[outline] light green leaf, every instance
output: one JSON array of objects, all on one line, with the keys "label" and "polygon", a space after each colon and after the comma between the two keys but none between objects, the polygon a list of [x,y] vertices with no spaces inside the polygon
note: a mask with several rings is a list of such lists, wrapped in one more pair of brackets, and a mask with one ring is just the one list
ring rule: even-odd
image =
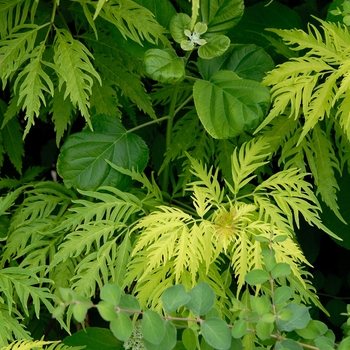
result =
[{"label": "light green leaf", "polygon": [[90,301],[88,304],[88,298],[86,302],[78,302],[72,306],[72,310],[73,316],[77,322],[82,323],[84,320],[88,310],[89,309],[92,307],[92,303]]},{"label": "light green leaf", "polygon": [[281,304],[285,302],[291,298],[292,294],[292,290],[290,287],[286,286],[281,286],[276,289],[273,297],[273,301],[275,305]]},{"label": "light green leaf", "polygon": [[177,340],[177,331],[175,327],[171,322],[167,321],[165,323],[165,334],[162,340],[159,344],[155,344],[151,343],[146,340],[144,340],[146,347],[147,350],[170,350],[174,348],[176,344]]},{"label": "light green leaf", "polygon": [[77,296],[75,292],[69,288],[64,288],[60,287],[59,289],[62,300],[67,303],[75,302],[77,300]]},{"label": "light green leaf", "polygon": [[140,306],[138,299],[135,297],[129,294],[124,294],[126,295],[122,295],[119,302],[118,307],[123,310],[127,310],[131,312],[125,312],[129,315],[131,315],[135,312],[140,312],[141,309]]},{"label": "light green leaf", "polygon": [[165,321],[161,317],[158,313],[152,310],[148,310],[143,313],[142,324],[141,331],[142,329],[142,334],[143,338],[152,344],[159,345],[162,341],[165,335],[166,331]]},{"label": "light green leaf", "polygon": [[[130,178],[120,173],[111,167],[105,160],[106,159],[124,168],[131,169],[135,166],[141,173],[144,169],[148,160],[148,148],[142,139],[138,136],[127,132],[120,122],[118,118],[105,115],[99,115],[92,118],[92,124],[95,132],[85,128],[82,132],[74,134],[69,137],[61,148],[61,152],[59,156],[57,168],[58,172],[63,179],[66,186],[87,190],[96,189],[100,186],[115,186],[122,189],[127,188],[132,182]],[[84,154],[88,155],[83,157]]]},{"label": "light green leaf", "polygon": [[116,284],[121,286],[123,284],[126,273],[127,264],[128,264],[132,248],[130,238],[130,236],[126,234],[121,244],[118,245],[117,252],[117,256],[115,262],[115,273],[113,279]]},{"label": "light green leaf", "polygon": [[275,279],[280,277],[289,275],[291,273],[291,269],[289,264],[285,263],[279,263],[272,269],[271,274],[274,279]]},{"label": "light green leaf", "polygon": [[350,337],[347,337],[345,338],[340,342],[338,347],[337,350],[348,350],[350,346]]},{"label": "light green leaf", "polygon": [[247,324],[246,320],[240,319],[234,322],[231,332],[233,337],[233,338],[238,339],[242,338],[246,333],[247,329]]},{"label": "light green leaf", "polygon": [[238,23],[242,16],[244,11],[244,0],[202,0],[200,8],[201,21],[208,25],[208,33],[219,34],[224,34]]},{"label": "light green leaf", "polygon": [[185,306],[195,314],[195,315],[200,316],[204,315],[211,310],[214,306],[215,298],[215,294],[211,287],[205,282],[199,282],[193,289],[188,292],[188,294],[191,298],[189,302]]},{"label": "light green leaf", "polygon": [[211,59],[215,57],[221,56],[229,47],[230,45],[230,40],[227,36],[223,35],[216,35],[212,37],[210,37],[207,41],[207,43],[199,47],[198,52],[199,57],[203,59]]},{"label": "light green leaf", "polygon": [[252,311],[256,312],[259,316],[261,316],[269,312],[271,307],[271,303],[270,303],[265,295],[259,296],[261,297],[256,297],[252,295],[251,294],[250,299],[251,303]]},{"label": "light green leaf", "polygon": [[34,125],[34,118],[39,116],[41,105],[46,105],[46,100],[43,92],[50,93],[53,97],[54,91],[53,83],[50,78],[42,68],[42,64],[46,64],[42,60],[42,56],[45,49],[45,45],[38,45],[33,51],[30,56],[31,57],[30,61],[16,78],[14,85],[14,89],[19,95],[18,104],[22,103],[23,107],[22,108],[26,110],[25,119],[27,123],[24,133],[24,137],[28,133],[32,125]]},{"label": "light green leaf", "polygon": [[298,329],[302,329],[306,327],[310,320],[310,315],[307,307],[300,305],[292,303],[291,303],[289,304],[288,304],[282,309],[279,311],[286,310],[290,311],[292,312],[292,316],[288,319],[286,320],[282,320],[282,319],[278,317],[276,321],[277,327],[282,331],[292,331]]},{"label": "light green leaf", "polygon": [[330,339],[324,336],[317,337],[319,338],[314,339],[315,345],[316,346],[321,350],[334,350],[334,342]]},{"label": "light green leaf", "polygon": [[269,280],[270,276],[269,276],[268,272],[265,271],[260,269],[256,269],[251,271],[245,276],[245,280],[248,284],[252,285],[256,285],[264,283]]},{"label": "light green leaf", "polygon": [[187,328],[183,331],[182,336],[182,340],[183,344],[186,349],[187,350],[195,350],[197,349],[198,335],[195,334],[194,330],[190,328]]},{"label": "light green leaf", "polygon": [[170,27],[170,31],[172,38],[176,41],[174,42],[180,43],[185,40],[188,40],[188,38],[183,31],[187,30],[191,30],[191,19],[187,14],[181,13],[179,13],[177,14],[171,18]]},{"label": "light green leaf", "polygon": [[143,59],[143,63],[146,74],[151,78],[160,82],[164,83],[173,84],[179,82],[183,80],[185,76],[185,72],[184,63],[182,59],[178,57],[175,51],[171,49],[166,49],[162,50],[158,49],[149,49],[145,54]]},{"label": "light green leaf", "polygon": [[278,350],[303,350],[303,347],[300,345],[295,341],[291,339],[286,339],[288,340],[282,340],[284,341],[277,343],[275,349]]},{"label": "light green leaf", "polygon": [[104,320],[109,322],[117,318],[117,312],[115,306],[109,302],[101,300],[97,305],[97,309],[100,315]]},{"label": "light green leaf", "polygon": [[[151,12],[146,8],[134,1],[130,0],[121,0],[117,1],[106,1],[100,10],[99,15],[100,17],[116,26],[125,39],[127,37],[141,45],[144,39],[151,43],[157,43],[159,38],[166,46],[170,43],[164,35],[165,29],[156,20]],[[91,3],[97,7],[98,3]]]},{"label": "light green leaf", "polygon": [[274,328],[274,324],[269,322],[266,322],[262,320],[259,320],[256,325],[256,329],[257,335],[261,340],[266,340],[271,338],[271,333],[272,333]]},{"label": "light green leaf", "polygon": [[178,284],[168,288],[162,295],[161,299],[165,310],[168,314],[176,310],[180,307],[186,304],[190,301],[191,297],[187,293],[184,286],[182,284]]},{"label": "light green leaf", "polygon": [[7,86],[6,85],[6,81],[27,59],[31,57],[30,54],[34,49],[37,35],[38,31],[44,26],[39,26],[30,24],[26,24],[19,27],[13,28],[11,35],[4,39],[5,40],[0,40],[0,55],[1,59],[0,70],[0,77],[3,83],[3,87]]},{"label": "light green leaf", "polygon": [[296,329],[295,331],[298,335],[304,339],[308,339],[311,340],[316,338],[321,335],[323,335],[327,330],[327,326],[326,329],[325,328],[324,333],[322,333],[317,324],[314,320],[310,320],[308,324],[304,328],[300,329]]},{"label": "light green leaf", "polygon": [[53,97],[51,101],[51,108],[50,113],[52,113],[52,120],[54,124],[54,129],[56,133],[56,145],[59,146],[61,138],[63,137],[64,133],[71,121],[73,117],[75,110],[69,98],[64,98],[64,90],[55,89]]},{"label": "light green leaf", "polygon": [[220,71],[212,76],[211,81],[197,80],[193,89],[195,106],[200,119],[206,130],[212,137],[222,139],[238,136],[245,131],[253,131],[258,125],[266,113],[269,106],[270,95],[268,89],[256,81],[240,79],[235,73],[227,71]]},{"label": "light green leaf", "polygon": [[79,110],[86,120],[90,125],[89,98],[92,92],[93,78],[94,76],[101,85],[101,80],[99,75],[91,63],[92,54],[90,52],[80,41],[74,39],[71,34],[65,29],[60,29],[56,28],[56,33],[54,45],[54,61],[55,65],[51,65],[56,71],[59,77],[59,85],[60,89],[65,84],[65,92],[64,99],[69,96],[73,106],[78,106]]},{"label": "light green leaf", "polygon": [[121,289],[118,285],[114,284],[107,284],[103,286],[101,290],[100,297],[101,299],[110,303],[115,306],[119,304],[120,299],[121,295]]},{"label": "light green leaf", "polygon": [[133,331],[133,326],[132,322],[127,314],[122,312],[118,312],[117,314],[116,312],[116,318],[112,319],[110,323],[110,328],[116,338],[121,341],[126,341],[131,335]]},{"label": "light green leaf", "polygon": [[218,318],[209,318],[200,324],[201,328],[201,333],[204,338],[208,344],[219,350],[225,350],[230,348],[231,342],[231,338],[232,338],[230,330],[227,324],[224,320]]}]

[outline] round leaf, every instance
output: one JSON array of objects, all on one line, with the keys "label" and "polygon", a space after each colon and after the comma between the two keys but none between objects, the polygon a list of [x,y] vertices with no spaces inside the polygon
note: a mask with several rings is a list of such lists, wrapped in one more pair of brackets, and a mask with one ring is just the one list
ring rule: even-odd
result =
[{"label": "round leaf", "polygon": [[184,40],[188,40],[188,37],[184,34],[185,30],[190,30],[191,20],[191,19],[187,14],[181,13],[179,13],[172,17],[170,24],[170,31],[172,38],[176,41],[174,42],[180,43]]},{"label": "round leaf", "polygon": [[193,330],[194,329],[188,328],[187,328],[183,331],[182,336],[182,340],[184,347],[185,345],[186,350],[196,350],[197,348],[197,336]]},{"label": "round leaf", "polygon": [[233,325],[231,332],[233,337],[234,338],[238,339],[243,337],[246,333],[247,327],[247,322],[244,320],[237,320]]},{"label": "round leaf", "polygon": [[143,338],[152,344],[159,345],[163,339],[165,334],[165,322],[158,313],[152,310],[147,310],[143,315],[141,331]]},{"label": "round leaf", "polygon": [[208,344],[219,350],[225,350],[230,348],[231,342],[231,333],[229,328],[226,322],[221,319],[217,318],[209,318],[201,323],[201,331],[202,335]]},{"label": "round leaf", "polygon": [[271,274],[274,279],[285,276],[289,275],[291,273],[291,269],[289,264],[285,263],[279,263],[272,269]]},{"label": "round leaf", "polygon": [[152,49],[147,51],[144,56],[143,63],[146,74],[151,78],[160,82],[164,83],[173,84],[179,82],[183,80],[185,76],[185,72],[184,63],[182,59],[178,57],[175,51],[171,49]]},{"label": "round leaf", "polygon": [[239,135],[246,131],[253,131],[259,124],[265,115],[269,106],[270,96],[269,90],[260,83],[250,80],[240,79],[235,73],[226,71],[220,71],[213,76],[210,81],[198,80],[194,85],[194,99],[196,110],[203,125],[209,134],[215,138],[222,139],[234,137]]},{"label": "round leaf", "polygon": [[131,335],[133,330],[133,326],[132,322],[127,314],[122,312],[118,312],[116,317],[110,323],[110,329],[116,338],[121,341],[126,341]]},{"label": "round leaf", "polygon": [[103,301],[103,300],[98,303],[97,308],[99,313],[104,320],[109,322],[117,318],[117,313],[114,305],[106,301]]},{"label": "round leaf", "polygon": [[334,350],[334,342],[330,339],[324,336],[317,337],[319,338],[314,339],[315,344],[319,349],[326,350]]},{"label": "round leaf", "polygon": [[83,303],[78,303],[73,305],[72,310],[74,319],[78,322],[81,323],[83,322],[87,313],[88,309],[90,309],[92,305],[92,302],[91,304]]},{"label": "round leaf", "polygon": [[265,322],[261,320],[259,320],[256,326],[256,328],[257,336],[262,340],[264,340],[269,339],[274,327],[274,324],[269,322]]},{"label": "round leaf", "polygon": [[281,304],[289,300],[292,294],[292,290],[290,287],[286,286],[283,286],[276,289],[273,298],[274,304]]},{"label": "round leaf", "polygon": [[82,190],[95,190],[101,186],[112,186],[117,187],[122,190],[127,188],[132,182],[130,177],[121,173],[114,169],[105,161],[106,159],[123,168],[132,169],[134,166],[139,172],[143,171],[147,164],[149,155],[148,148],[143,140],[138,136],[132,133],[128,133],[119,120],[115,117],[104,115],[97,115],[91,119],[94,132],[87,128],[80,132],[69,136],[64,144],[61,148],[61,152],[58,158],[57,170],[59,174],[63,179],[66,186],[71,187],[78,188]]},{"label": "round leaf", "polygon": [[310,316],[309,313],[308,308],[302,305],[294,304],[295,303],[291,303],[287,305],[280,311],[285,310],[287,310],[292,312],[292,313],[291,317],[286,320],[282,320],[279,316],[276,321],[278,329],[282,331],[292,331],[298,329],[302,329],[306,327],[310,320]]},{"label": "round leaf", "polygon": [[295,341],[291,339],[286,339],[288,340],[284,340],[276,345],[275,349],[277,350],[281,350],[285,349],[290,350],[303,350],[303,347],[300,345]]},{"label": "round leaf", "polygon": [[191,298],[187,293],[184,286],[181,284],[177,284],[179,285],[172,286],[165,290],[161,298],[163,305],[164,308],[167,313],[170,313],[176,310],[180,307],[188,303]]},{"label": "round leaf", "polygon": [[208,39],[206,44],[202,46],[199,47],[198,52],[199,57],[203,59],[211,59],[215,57],[221,56],[229,47],[230,45],[230,40],[227,36],[223,35],[217,35]]},{"label": "round leaf", "polygon": [[154,344],[150,343],[146,340],[144,340],[147,349],[154,350],[170,350],[174,348],[176,344],[177,338],[177,331],[175,327],[172,323],[167,321],[166,323],[165,321],[165,334],[162,340],[159,344]]},{"label": "round leaf", "polygon": [[210,286],[205,282],[201,282],[195,286],[192,290],[187,293],[191,297],[190,302],[186,303],[186,307],[193,312],[196,316],[201,316],[205,314],[211,310],[214,306],[215,297],[216,297],[214,292]]},{"label": "round leaf", "polygon": [[118,307],[124,310],[130,310],[135,312],[129,312],[126,314],[130,315],[141,310],[139,302],[134,296],[127,294],[126,295],[122,295],[119,302]]},{"label": "round leaf", "polygon": [[248,284],[253,285],[261,284],[269,280],[270,276],[269,275],[266,271],[260,269],[256,269],[251,271],[245,276],[245,280]]},{"label": "round leaf", "polygon": [[121,289],[118,285],[112,284],[107,284],[103,286],[101,290],[100,297],[103,300],[115,306],[119,304],[120,299],[121,295]]},{"label": "round leaf", "polygon": [[263,295],[263,296],[258,297],[252,296],[250,297],[252,310],[258,314],[260,316],[269,312],[271,307],[271,303],[268,301],[267,297]]}]

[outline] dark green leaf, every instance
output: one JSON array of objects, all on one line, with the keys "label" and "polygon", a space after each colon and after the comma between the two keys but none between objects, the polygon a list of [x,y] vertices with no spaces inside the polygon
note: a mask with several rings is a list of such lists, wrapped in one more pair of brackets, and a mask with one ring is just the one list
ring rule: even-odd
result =
[{"label": "dark green leaf", "polygon": [[92,123],[94,130],[85,129],[81,132],[74,134],[69,137],[61,148],[61,152],[58,159],[57,169],[65,184],[68,188],[72,187],[84,190],[94,190],[101,186],[114,186],[124,190],[133,182],[129,177],[120,173],[109,165],[105,160],[107,159],[113,163],[124,168],[131,169],[135,167],[142,173],[148,161],[148,149],[145,143],[139,136],[127,132],[117,117],[113,117],[105,115],[99,115],[92,118]]},{"label": "dark green leaf", "polygon": [[122,312],[118,312],[117,314],[116,312],[116,316],[110,323],[110,328],[116,338],[121,341],[126,341],[131,335],[133,330],[133,326],[132,322],[127,314]]},{"label": "dark green leaf", "polygon": [[146,340],[144,341],[146,346],[146,350],[170,350],[174,348],[176,344],[177,331],[174,325],[170,322],[166,321],[165,324],[165,334],[162,340],[159,344],[155,344],[151,343]]},{"label": "dark green leaf", "polygon": [[269,275],[266,271],[260,269],[256,269],[251,271],[245,276],[245,280],[248,284],[253,285],[261,284],[269,280],[270,276]]},{"label": "dark green leaf", "polygon": [[186,303],[186,307],[193,312],[196,316],[201,316],[205,314],[211,310],[214,306],[215,298],[215,294],[211,287],[205,282],[200,282],[187,294],[191,297],[190,302]]},{"label": "dark green leaf", "polygon": [[173,84],[179,82],[183,80],[185,76],[185,72],[184,63],[182,59],[178,57],[175,51],[171,49],[152,49],[145,52],[143,63],[146,74],[151,78],[160,82],[164,83]]},{"label": "dark green leaf", "polygon": [[194,86],[194,100],[196,109],[199,117],[206,130],[212,137],[222,139],[238,136],[245,131],[253,131],[259,124],[266,113],[269,106],[270,96],[268,89],[261,84],[251,80],[240,79],[235,73],[227,71],[221,71],[212,76],[211,81],[197,80]]},{"label": "dark green leaf", "polygon": [[115,306],[119,304],[120,299],[121,295],[121,289],[118,285],[114,284],[107,284],[103,286],[101,290],[100,297],[103,300]]},{"label": "dark green leaf", "polygon": [[116,339],[112,332],[108,329],[104,328],[93,327],[89,327],[63,339],[62,343],[68,346],[85,346],[83,350],[124,350],[123,343]]},{"label": "dark green leaf", "polygon": [[229,328],[226,322],[221,319],[217,318],[209,318],[201,323],[201,333],[208,344],[219,350],[225,350],[230,348],[231,342],[231,333]]},{"label": "dark green leaf", "polygon": [[180,307],[188,303],[191,298],[187,293],[184,286],[182,284],[178,284],[178,285],[173,286],[164,291],[161,298],[163,305],[164,308],[167,313],[170,313],[176,310]]},{"label": "dark green leaf", "polygon": [[155,345],[159,345],[162,341],[165,335],[165,322],[158,313],[152,310],[148,310],[143,314],[142,325],[142,334],[145,340]]},{"label": "dark green leaf", "polygon": [[244,0],[202,0],[200,8],[201,21],[208,25],[208,33],[217,34],[224,34],[238,23],[242,16],[244,11]]},{"label": "dark green leaf", "polygon": [[310,316],[309,313],[308,308],[302,305],[294,304],[295,303],[291,303],[287,305],[281,310],[287,310],[292,312],[292,314],[290,318],[286,320],[282,320],[281,318],[277,318],[276,322],[279,329],[279,330],[284,331],[292,331],[298,329],[302,329],[306,327],[310,320]]}]

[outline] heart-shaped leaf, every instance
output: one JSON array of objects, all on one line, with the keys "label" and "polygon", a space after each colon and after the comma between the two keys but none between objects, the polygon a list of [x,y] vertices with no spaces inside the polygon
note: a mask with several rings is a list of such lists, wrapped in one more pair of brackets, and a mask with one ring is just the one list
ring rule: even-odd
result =
[{"label": "heart-shaped leaf", "polygon": [[241,79],[234,72],[226,71],[220,71],[212,76],[209,81],[201,80],[196,81],[193,89],[195,106],[200,119],[208,133],[213,137],[219,139],[231,138],[239,135],[246,131],[252,132],[259,124],[267,112],[270,102],[270,94],[268,89],[256,81]]},{"label": "heart-shaped leaf", "polygon": [[132,169],[134,166],[139,172],[143,171],[147,164],[149,155],[148,147],[140,137],[132,133],[128,133],[121,123],[119,119],[108,115],[97,115],[91,119],[94,132],[87,128],[80,132],[69,136],[64,144],[61,148],[61,152],[58,158],[57,170],[59,174],[63,179],[65,184],[68,188],[72,187],[84,190],[95,190],[101,186],[113,186],[123,190],[127,188],[132,182],[131,178],[119,172],[111,167],[106,161],[106,159],[123,168]]},{"label": "heart-shaped leaf", "polygon": [[191,19],[187,14],[181,13],[179,13],[172,17],[172,18],[170,22],[170,29],[171,35],[173,38],[177,43],[181,43],[181,41],[189,39],[188,38],[183,31],[192,29],[191,28]]}]

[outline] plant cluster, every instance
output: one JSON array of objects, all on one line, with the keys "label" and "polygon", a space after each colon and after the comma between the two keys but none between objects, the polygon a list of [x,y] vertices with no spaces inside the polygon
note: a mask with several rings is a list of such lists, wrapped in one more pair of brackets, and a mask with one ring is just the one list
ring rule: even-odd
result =
[{"label": "plant cluster", "polygon": [[[333,3],[328,15],[333,22],[316,19],[321,25],[309,24],[307,31],[302,30],[295,12],[277,3],[252,6],[253,12],[245,8],[243,0],[158,1],[154,0],[54,0],[46,2],[33,0],[0,0],[0,169],[0,349],[44,348],[55,349],[77,348],[87,343],[71,334],[63,343],[48,342],[75,331],[72,316],[80,327],[91,328],[95,338],[106,338],[115,347],[158,349],[308,349],[333,350],[336,342],[333,332],[322,322],[311,319],[307,305],[313,305],[326,313],[310,280],[310,265],[297,240],[297,230],[308,236],[308,226],[316,227],[345,247],[349,246],[347,232],[336,227],[350,219],[338,202],[339,193],[347,189],[338,178],[348,176],[350,166],[349,81],[350,32],[346,25],[346,3]],[[26,140],[42,124],[50,125],[55,137],[41,148],[43,156],[51,149],[59,154],[48,157],[55,165],[55,169],[34,163],[26,164],[30,152]],[[262,28],[255,41],[241,35],[259,27],[245,28],[259,9],[274,21],[273,11],[279,11],[288,21]],[[93,309],[109,324],[111,330],[88,326]],[[346,335],[337,349],[345,349],[350,340]],[[57,321],[49,321],[52,313]]]}]

